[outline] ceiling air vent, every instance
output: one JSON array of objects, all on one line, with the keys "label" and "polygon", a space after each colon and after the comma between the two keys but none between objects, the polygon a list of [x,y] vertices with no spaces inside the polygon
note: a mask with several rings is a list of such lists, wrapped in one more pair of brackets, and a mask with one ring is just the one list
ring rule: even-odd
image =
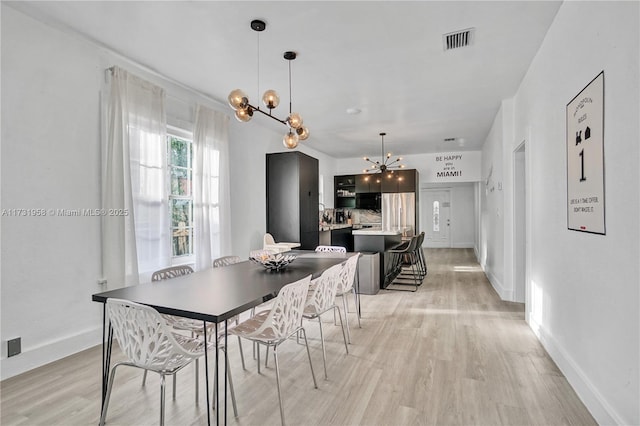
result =
[{"label": "ceiling air vent", "polygon": [[475,30],[474,28],[470,28],[465,30],[457,31],[452,33],[444,34],[443,37],[444,51],[447,51],[471,45],[472,43]]}]

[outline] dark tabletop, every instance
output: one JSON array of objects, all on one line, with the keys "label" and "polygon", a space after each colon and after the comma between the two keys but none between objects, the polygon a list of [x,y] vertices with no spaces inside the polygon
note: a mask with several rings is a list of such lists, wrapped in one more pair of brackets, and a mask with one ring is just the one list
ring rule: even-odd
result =
[{"label": "dark tabletop", "polygon": [[208,269],[168,280],[131,286],[92,295],[92,301],[105,303],[108,298],[119,298],[151,306],[160,312],[210,322],[220,322],[253,307],[274,296],[285,285],[311,275],[314,279],[327,269],[346,260],[354,253],[343,254],[309,253],[293,251],[299,256],[282,271],[272,272],[253,262],[246,261],[224,267]]}]

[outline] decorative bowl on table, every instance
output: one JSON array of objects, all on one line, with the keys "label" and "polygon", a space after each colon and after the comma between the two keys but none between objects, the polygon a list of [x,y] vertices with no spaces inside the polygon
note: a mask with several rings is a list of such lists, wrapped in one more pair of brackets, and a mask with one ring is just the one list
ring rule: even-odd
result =
[{"label": "decorative bowl on table", "polygon": [[249,259],[261,265],[268,270],[273,271],[279,271],[285,268],[288,264],[292,262],[296,259],[296,255],[292,254],[275,253],[271,251],[265,250],[258,250],[251,252]]}]

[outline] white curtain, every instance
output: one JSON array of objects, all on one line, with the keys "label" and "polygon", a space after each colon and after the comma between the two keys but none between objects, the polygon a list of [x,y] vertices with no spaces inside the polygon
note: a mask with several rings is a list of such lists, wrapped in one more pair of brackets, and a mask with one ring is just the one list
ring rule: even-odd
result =
[{"label": "white curtain", "polygon": [[231,254],[229,177],[228,162],[228,134],[229,118],[225,115],[200,105],[197,106],[193,143],[195,160],[194,165],[194,219],[196,239],[196,270],[210,268],[215,258]]},{"label": "white curtain", "polygon": [[147,277],[155,270],[168,266],[170,262],[169,220],[166,175],[167,166],[165,98],[165,90],[114,66],[112,73],[103,164],[103,216],[102,239],[103,273],[111,285],[130,285],[140,283],[140,276]]}]

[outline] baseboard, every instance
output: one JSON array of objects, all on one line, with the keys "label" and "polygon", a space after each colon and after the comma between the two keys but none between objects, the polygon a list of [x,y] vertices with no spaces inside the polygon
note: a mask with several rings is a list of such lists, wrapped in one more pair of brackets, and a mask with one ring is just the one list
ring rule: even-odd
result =
[{"label": "baseboard", "polygon": [[578,396],[599,425],[622,425],[631,424],[631,422],[624,419],[615,411],[589,379],[587,374],[578,366],[572,358],[543,327],[534,320],[530,314],[527,314],[527,321],[530,327],[550,356],[556,364]]},{"label": "baseboard", "polygon": [[4,380],[22,373],[84,350],[99,344],[102,340],[102,327],[90,330],[87,330],[75,335],[62,338],[55,341],[51,341],[36,347],[28,348],[18,355],[11,357],[2,357],[0,369],[0,380]]},{"label": "baseboard", "polygon": [[482,266],[486,276],[489,281],[494,289],[502,300],[509,301],[513,301],[513,290],[509,290],[505,289],[500,280],[496,276],[491,273],[491,271],[487,271],[486,267]]},{"label": "baseboard", "polygon": [[456,243],[452,243],[452,248],[476,248],[473,246],[475,246],[473,242],[458,242]]}]

